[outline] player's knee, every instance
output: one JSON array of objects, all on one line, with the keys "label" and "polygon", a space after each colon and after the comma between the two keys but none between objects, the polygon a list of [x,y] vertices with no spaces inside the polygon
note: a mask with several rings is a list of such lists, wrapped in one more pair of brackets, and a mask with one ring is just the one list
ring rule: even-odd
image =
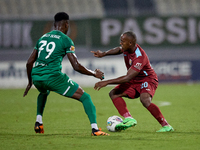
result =
[{"label": "player's knee", "polygon": [[115,97],[114,92],[112,89],[109,93],[109,97],[112,99],[116,98]]},{"label": "player's knee", "polygon": [[48,90],[45,92],[40,92],[40,95],[47,96],[49,95],[50,91]]},{"label": "player's knee", "polygon": [[115,91],[114,89],[110,91],[109,94],[109,95],[112,100],[118,97],[127,97],[127,94],[125,93],[117,93],[116,90]]},{"label": "player's knee", "polygon": [[40,91],[40,94],[45,95],[49,95],[50,91],[48,90],[43,90],[45,91]]},{"label": "player's knee", "polygon": [[79,100],[79,101],[83,102],[84,100],[91,99],[91,97],[88,93],[84,92]]},{"label": "player's knee", "polygon": [[148,93],[148,95],[146,94],[141,94],[140,96],[140,100],[143,105],[143,106],[147,108],[151,103],[151,97]]}]

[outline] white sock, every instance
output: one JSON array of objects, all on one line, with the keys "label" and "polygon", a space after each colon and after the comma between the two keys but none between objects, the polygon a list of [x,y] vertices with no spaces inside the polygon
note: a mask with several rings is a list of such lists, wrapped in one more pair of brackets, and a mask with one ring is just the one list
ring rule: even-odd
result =
[{"label": "white sock", "polygon": [[43,124],[42,120],[42,116],[41,115],[37,115],[36,120],[36,122],[40,122],[38,123]]},{"label": "white sock", "polygon": [[97,123],[92,123],[91,126],[91,128],[93,128],[97,130],[98,130],[98,128]]},{"label": "white sock", "polygon": [[129,118],[133,119],[133,117],[126,117],[124,118]]}]

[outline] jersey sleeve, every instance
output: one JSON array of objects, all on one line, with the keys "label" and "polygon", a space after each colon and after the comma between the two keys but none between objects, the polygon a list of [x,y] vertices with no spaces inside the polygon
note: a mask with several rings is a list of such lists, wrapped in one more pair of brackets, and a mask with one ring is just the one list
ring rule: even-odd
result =
[{"label": "jersey sleeve", "polygon": [[139,57],[133,60],[131,68],[136,71],[139,72],[140,72],[145,65],[146,64],[146,60],[145,60],[144,56],[139,56]]},{"label": "jersey sleeve", "polygon": [[67,37],[64,42],[64,48],[66,53],[75,53],[75,47],[73,41],[68,37]]}]

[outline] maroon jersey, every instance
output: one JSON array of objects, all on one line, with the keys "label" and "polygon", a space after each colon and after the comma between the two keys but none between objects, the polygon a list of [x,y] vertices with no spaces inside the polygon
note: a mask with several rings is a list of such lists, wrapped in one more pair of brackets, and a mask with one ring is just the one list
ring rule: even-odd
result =
[{"label": "maroon jersey", "polygon": [[137,44],[136,43],[136,48],[134,52],[134,53],[131,54],[127,51],[123,51],[125,63],[127,68],[127,71],[131,66],[131,70],[132,69],[136,71],[140,73],[130,81],[133,82],[142,82],[147,80],[158,81],[158,78],[154,70],[151,66],[150,62],[147,55],[143,49]]}]

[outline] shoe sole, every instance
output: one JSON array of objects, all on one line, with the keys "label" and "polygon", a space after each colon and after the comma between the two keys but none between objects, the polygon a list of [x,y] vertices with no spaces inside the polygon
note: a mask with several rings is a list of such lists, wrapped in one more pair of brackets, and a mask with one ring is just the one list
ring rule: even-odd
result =
[{"label": "shoe sole", "polygon": [[93,131],[91,135],[94,136],[109,136],[109,134],[102,131],[97,131],[99,132],[94,132],[93,134]]},{"label": "shoe sole", "polygon": [[42,133],[43,135],[44,131],[43,126],[35,126],[34,129],[36,133]]},{"label": "shoe sole", "polygon": [[158,133],[170,132],[174,132],[174,129],[172,128],[168,131],[155,131]]},{"label": "shoe sole", "polygon": [[109,136],[109,134],[107,133],[101,133],[99,134],[93,133],[90,135],[95,136]]}]

